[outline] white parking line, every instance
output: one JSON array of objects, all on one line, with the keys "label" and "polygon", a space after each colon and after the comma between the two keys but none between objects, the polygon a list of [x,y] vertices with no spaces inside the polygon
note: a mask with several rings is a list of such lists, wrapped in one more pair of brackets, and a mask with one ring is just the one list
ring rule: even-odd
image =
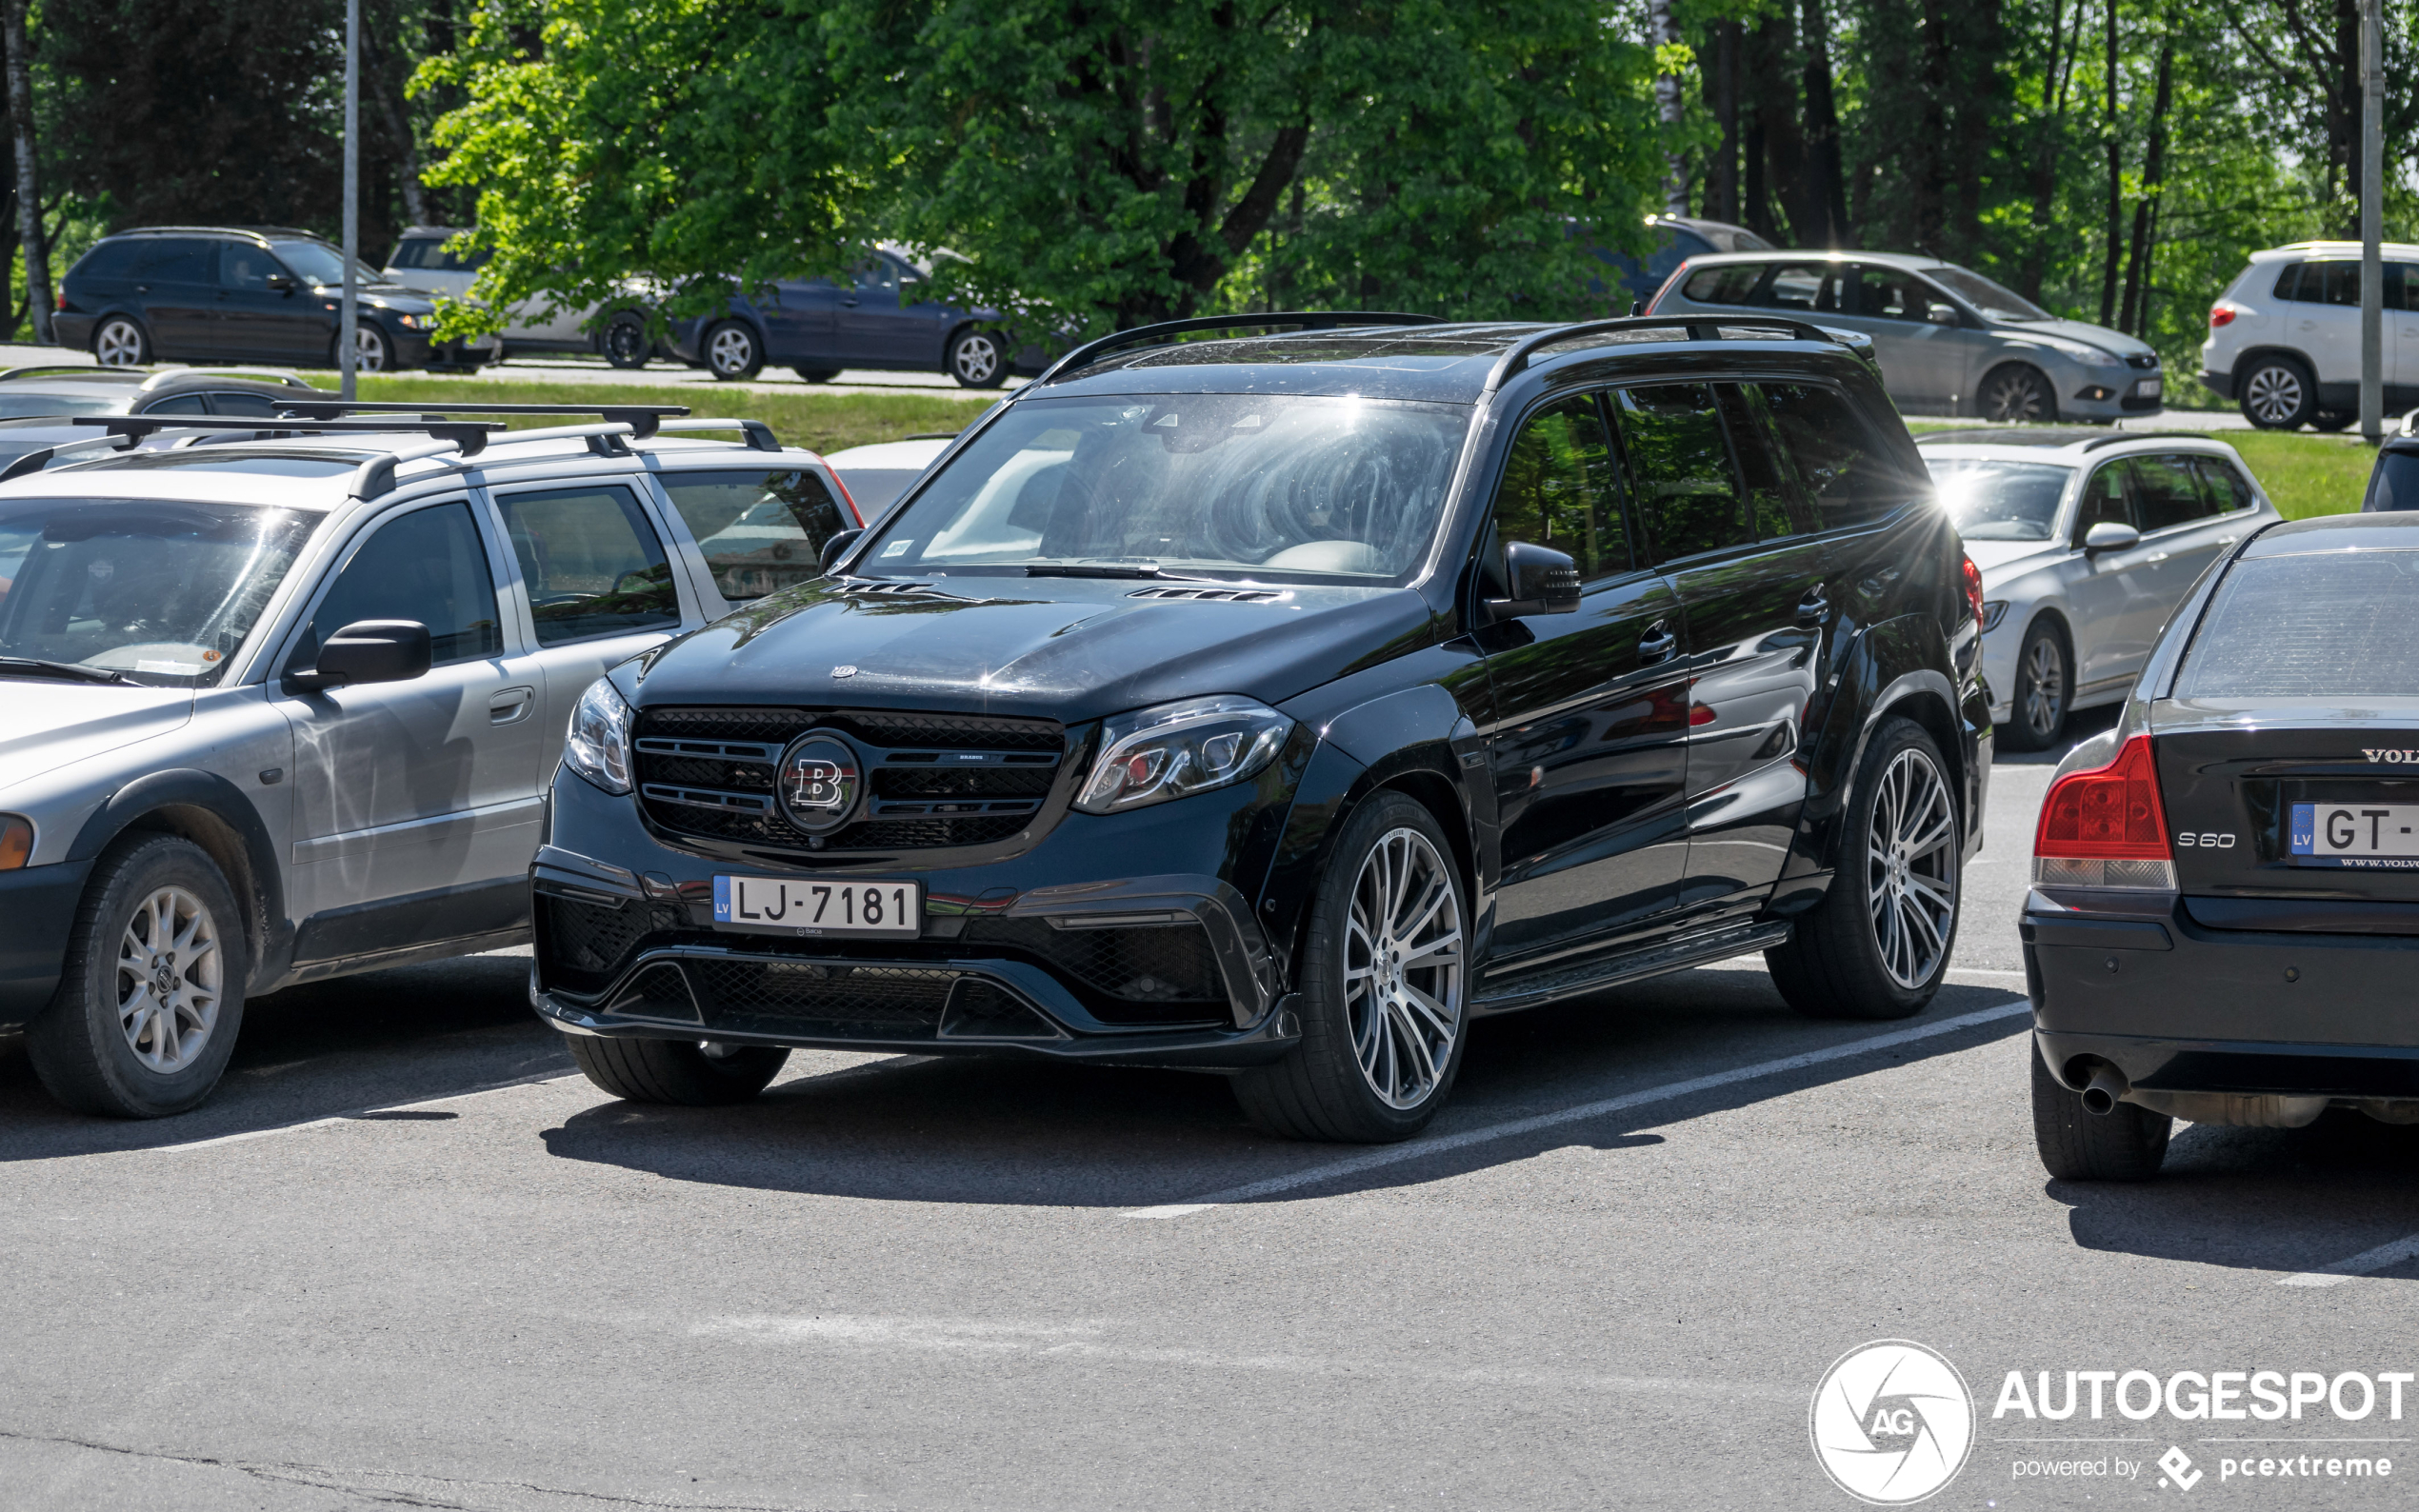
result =
[{"label": "white parking line", "polygon": [[1384,1147],[1300,1171],[1206,1195],[1194,1201],[1129,1210],[1119,1216],[1137,1219],[1171,1219],[1239,1202],[1245,1202],[1468,1146],[1595,1118],[1731,1084],[1789,1072],[1996,1022],[2031,1011],[2028,1002],[2019,1000],[1925,1025],[1540,1114],[1444,1136]]},{"label": "white parking line", "polygon": [[551,1072],[535,1074],[491,1084],[456,1093],[410,1102],[382,1104],[330,1116],[274,1125],[185,1143],[150,1147],[150,1153],[184,1152],[236,1144],[272,1136],[327,1126],[376,1114],[428,1107],[521,1086],[578,1078],[579,1073]]},{"label": "white parking line", "polygon": [[2413,1234],[2367,1250],[2311,1271],[2283,1277],[2277,1284],[2303,1287],[2328,1287],[2341,1284],[2356,1277],[2369,1274],[2419,1256],[2419,1234]]}]

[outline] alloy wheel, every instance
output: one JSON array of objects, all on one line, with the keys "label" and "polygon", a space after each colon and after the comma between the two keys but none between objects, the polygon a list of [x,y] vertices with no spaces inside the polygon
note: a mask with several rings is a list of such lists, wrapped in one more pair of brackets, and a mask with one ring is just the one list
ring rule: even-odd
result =
[{"label": "alloy wheel", "polygon": [[2055,735],[2062,722],[2065,675],[2062,653],[2055,640],[2045,635],[2033,642],[2026,658],[2024,719],[2036,743],[2046,743]]},{"label": "alloy wheel", "polygon": [[2014,370],[2001,374],[1989,384],[1982,397],[1982,412],[1987,419],[2001,422],[2037,422],[2046,418],[2047,397],[2039,381],[2028,371]]},{"label": "alloy wheel", "polygon": [[960,340],[954,351],[954,376],[970,387],[983,387],[996,374],[1003,358],[996,340],[985,333],[976,333]]},{"label": "alloy wheel", "polygon": [[1384,834],[1365,859],[1353,888],[1346,930],[1345,1005],[1356,1059],[1371,1090],[1390,1108],[1415,1108],[1434,1093],[1449,1064],[1463,1017],[1462,918],[1452,872],[1429,837],[1405,826]]},{"label": "alloy wheel", "polygon": [[1867,880],[1871,920],[1883,966],[1899,988],[1919,990],[1938,969],[1952,935],[1956,905],[1954,857],[1956,830],[1949,787],[1929,755],[1916,747],[1899,750],[1882,772],[1868,840]]},{"label": "alloy wheel", "polygon": [[709,349],[709,361],[717,373],[735,375],[745,373],[753,363],[753,340],[743,328],[726,325],[712,334]]},{"label": "alloy wheel", "polygon": [[2266,425],[2279,427],[2289,424],[2301,409],[2304,402],[2304,389],[2298,373],[2284,365],[2262,367],[2251,375],[2245,391],[2245,402],[2253,418]]},{"label": "alloy wheel", "polygon": [[128,1044],[148,1069],[166,1076],[180,1071],[199,1058],[217,1022],[223,991],[222,959],[215,924],[204,903],[185,888],[171,886],[155,889],[135,910],[122,933],[116,969],[117,1013]]},{"label": "alloy wheel", "polygon": [[141,330],[130,320],[113,319],[104,324],[97,335],[94,348],[97,362],[103,367],[129,367],[140,365],[143,355],[143,338]]},{"label": "alloy wheel", "polygon": [[355,330],[355,368],[357,372],[375,373],[384,371],[388,366],[388,344],[383,335],[373,328],[360,325]]}]

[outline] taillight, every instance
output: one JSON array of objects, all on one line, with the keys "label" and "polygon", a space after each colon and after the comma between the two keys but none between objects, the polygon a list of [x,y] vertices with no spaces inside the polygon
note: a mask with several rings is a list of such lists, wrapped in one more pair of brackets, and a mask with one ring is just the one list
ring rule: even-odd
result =
[{"label": "taillight", "polygon": [[2212,308],[2208,320],[2211,328],[2219,328],[2229,325],[2236,318],[2237,310],[2229,305],[2220,305]]},{"label": "taillight", "polygon": [[1984,593],[1982,574],[1969,556],[1962,557],[1964,587],[1978,634],[1986,628]]},{"label": "taillight", "polygon": [[1684,258],[1646,305],[1646,313],[1652,314],[1663,298],[1670,292],[1689,268],[1689,260]]},{"label": "taillight", "polygon": [[2111,763],[2101,768],[2071,773],[2053,784],[2043,803],[2034,847],[2033,881],[2038,885],[2175,890],[2176,883],[2149,737],[2140,733],[2127,740]]}]

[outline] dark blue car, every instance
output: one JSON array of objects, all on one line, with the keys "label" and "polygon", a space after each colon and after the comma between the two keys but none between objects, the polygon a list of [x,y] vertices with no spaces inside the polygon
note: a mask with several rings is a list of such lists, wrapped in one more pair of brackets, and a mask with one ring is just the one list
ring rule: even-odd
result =
[{"label": "dark blue car", "polygon": [[[1663,215],[1649,217],[1647,222],[1657,249],[1643,264],[1629,254],[1597,247],[1596,255],[1615,271],[1618,284],[1638,303],[1650,303],[1666,280],[1686,259],[1709,253],[1771,250],[1771,245],[1746,228],[1716,221]],[[1590,290],[1601,295],[1609,291],[1598,285]]]},{"label": "dark blue car", "polygon": [[969,388],[996,388],[1013,371],[1040,372],[1046,358],[1038,347],[1013,349],[996,310],[966,308],[925,299],[930,272],[892,250],[876,251],[850,279],[781,280],[748,296],[734,294],[723,313],[672,323],[670,345],[677,357],[724,380],[750,380],[767,365],[790,367],[810,383],[829,382],[844,368],[945,372]]}]

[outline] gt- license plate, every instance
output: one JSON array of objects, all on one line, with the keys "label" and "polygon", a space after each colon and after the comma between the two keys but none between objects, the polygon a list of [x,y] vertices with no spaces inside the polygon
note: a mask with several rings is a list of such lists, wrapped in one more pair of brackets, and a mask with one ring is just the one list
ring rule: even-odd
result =
[{"label": "gt- license plate", "polygon": [[2342,803],[2293,803],[2289,809],[2289,853],[2293,864],[2379,869],[2419,869],[2419,805]]},{"label": "gt- license plate", "polygon": [[2163,392],[2163,381],[2158,378],[2145,378],[2137,381],[2134,387],[2135,396],[2143,398],[2160,398]]},{"label": "gt- license plate", "polygon": [[816,936],[834,935],[917,937],[923,908],[919,883],[894,881],[844,883],[773,878],[716,875],[714,882],[714,921],[717,926],[732,930]]}]

